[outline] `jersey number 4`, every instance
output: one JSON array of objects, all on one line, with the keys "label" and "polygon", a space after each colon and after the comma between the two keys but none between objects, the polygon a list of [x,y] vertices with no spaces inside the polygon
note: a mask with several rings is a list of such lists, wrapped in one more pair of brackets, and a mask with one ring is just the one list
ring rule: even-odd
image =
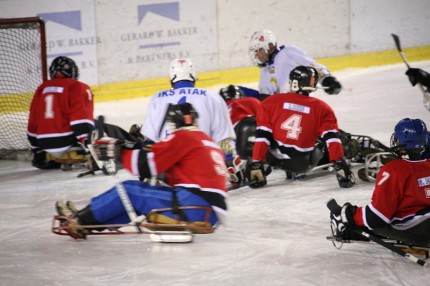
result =
[{"label": "jersey number 4", "polygon": [[299,136],[302,131],[301,123],[302,117],[303,116],[296,114],[294,114],[291,116],[281,124],[281,129],[288,131],[286,137],[291,139],[298,140]]}]

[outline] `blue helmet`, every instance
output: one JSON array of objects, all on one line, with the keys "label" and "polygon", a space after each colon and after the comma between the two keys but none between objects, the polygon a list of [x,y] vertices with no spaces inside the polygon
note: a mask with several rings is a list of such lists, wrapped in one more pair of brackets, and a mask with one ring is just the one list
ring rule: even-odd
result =
[{"label": "blue helmet", "polygon": [[427,144],[428,135],[426,125],[421,119],[415,119],[405,118],[399,121],[395,127],[393,137],[395,146],[401,149],[406,150],[424,150]]}]

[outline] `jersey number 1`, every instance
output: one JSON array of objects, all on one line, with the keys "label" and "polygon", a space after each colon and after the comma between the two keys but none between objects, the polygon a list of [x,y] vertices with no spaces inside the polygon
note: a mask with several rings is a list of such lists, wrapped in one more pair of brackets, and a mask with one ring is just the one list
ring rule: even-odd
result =
[{"label": "jersey number 1", "polygon": [[54,118],[53,104],[54,96],[51,94],[49,94],[44,97],[45,105],[45,111],[44,113],[45,119],[50,119]]}]

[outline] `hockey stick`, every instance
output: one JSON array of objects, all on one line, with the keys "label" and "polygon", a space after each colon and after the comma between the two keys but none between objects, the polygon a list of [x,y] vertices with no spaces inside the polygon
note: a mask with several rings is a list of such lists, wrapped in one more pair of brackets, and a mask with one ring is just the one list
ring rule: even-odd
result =
[{"label": "hockey stick", "polygon": [[[409,70],[411,68],[402,50],[400,41],[399,37],[395,34],[391,34],[393,38],[397,49],[402,59],[406,65]],[[417,84],[421,91],[423,95],[423,104],[426,109],[430,111],[430,94],[425,91],[424,88],[421,83],[417,83]]]},{"label": "hockey stick", "polygon": [[[402,256],[416,263],[421,266],[427,266],[427,262],[412,255],[403,251],[397,247],[389,243],[388,243],[374,235],[367,232],[363,230],[352,228],[350,228],[350,230],[376,243]],[[335,199],[331,199],[327,202],[327,206],[331,213],[335,214],[336,215],[340,215],[341,213],[341,209],[342,209],[340,205],[338,205]]]},{"label": "hockey stick", "polygon": [[162,137],[161,136],[161,134],[163,130],[163,128],[167,120],[169,113],[172,108],[173,104],[171,103],[169,103],[166,110],[165,114],[160,126],[158,134],[158,138]]},{"label": "hockey stick", "polygon": [[[115,178],[117,191],[123,205],[131,222],[131,223],[135,224],[136,228],[138,232],[142,232],[142,231],[139,225],[140,222],[132,205],[129,197],[126,192],[125,188],[119,179],[116,173],[115,166],[115,162],[113,158],[108,161],[103,161],[103,165],[109,174]],[[98,139],[102,138],[104,133],[104,116],[100,115],[98,118]]]}]

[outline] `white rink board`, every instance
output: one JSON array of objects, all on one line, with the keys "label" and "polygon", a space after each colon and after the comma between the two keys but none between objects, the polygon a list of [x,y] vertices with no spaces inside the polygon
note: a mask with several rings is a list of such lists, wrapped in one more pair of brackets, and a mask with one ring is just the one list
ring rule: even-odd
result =
[{"label": "white rink board", "polygon": [[81,0],[68,1],[64,0],[1,0],[0,5],[0,18],[42,16],[46,21],[49,61],[59,54],[69,55],[76,60],[81,70],[81,81],[94,85],[166,77],[168,64],[175,57],[191,57],[198,73],[247,67],[251,65],[248,54],[248,43],[250,35],[256,30],[269,29],[274,31],[280,45],[287,44],[296,44],[315,58],[322,58],[395,49],[390,34],[395,33],[401,37],[403,48],[430,45],[429,31],[430,19],[427,15],[430,8],[430,1],[415,0],[339,1],[304,1],[286,0],[278,1],[234,0],[183,0],[179,1],[159,0],[150,1],[138,0],[111,0],[107,1]]}]

